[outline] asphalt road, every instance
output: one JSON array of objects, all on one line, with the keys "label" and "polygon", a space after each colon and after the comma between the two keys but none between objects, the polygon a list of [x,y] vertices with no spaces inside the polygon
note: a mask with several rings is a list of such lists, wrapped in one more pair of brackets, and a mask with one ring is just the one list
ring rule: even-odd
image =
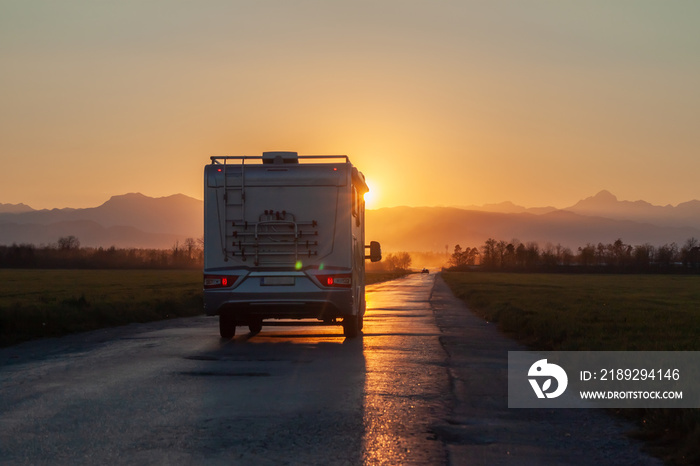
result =
[{"label": "asphalt road", "polygon": [[368,287],[364,336],[346,341],[340,327],[266,327],[255,337],[240,329],[233,341],[220,340],[216,318],[201,317],[135,325],[22,344],[0,350],[0,464],[227,464],[254,465],[465,464],[655,464],[621,434],[628,427],[594,410],[552,410],[549,414],[534,410],[508,410],[505,398],[504,365],[512,343],[472,315],[449,294],[440,279],[434,288],[435,275],[416,274],[404,279]]},{"label": "asphalt road", "polygon": [[444,282],[439,277],[432,291],[431,303],[441,335],[440,340],[447,354],[447,366],[450,379],[452,401],[447,423],[433,426],[448,450],[449,464],[456,466],[479,465],[559,465],[632,466],[661,465],[660,461],[641,452],[639,443],[632,441],[625,433],[634,430],[634,426],[599,409],[509,409],[507,399],[508,351],[525,351],[526,348],[503,336],[493,323],[486,322],[472,314],[463,303],[454,297]]},{"label": "asphalt road", "polygon": [[136,325],[32,342],[0,350],[0,464],[240,464],[245,465],[324,464],[444,464],[445,448],[430,429],[434,420],[446,417],[449,382],[432,312],[428,300],[433,278],[419,275],[409,280],[369,287],[364,337],[346,341],[340,327],[311,326],[267,327],[254,337],[241,327],[232,341],[220,340],[216,318],[202,317]]}]

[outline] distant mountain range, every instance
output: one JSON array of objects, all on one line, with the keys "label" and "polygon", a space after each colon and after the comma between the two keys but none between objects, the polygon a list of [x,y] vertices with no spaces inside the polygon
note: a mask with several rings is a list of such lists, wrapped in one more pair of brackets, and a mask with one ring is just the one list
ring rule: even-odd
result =
[{"label": "distant mountain range", "polygon": [[627,244],[638,245],[648,243],[654,246],[675,242],[680,245],[691,237],[700,238],[700,229],[692,227],[673,227],[582,215],[562,210],[539,215],[526,213],[516,214],[474,211],[444,207],[417,208],[409,207],[396,207],[367,212],[367,239],[381,241],[387,251],[397,250],[418,251],[444,251],[446,245],[450,253],[456,243],[464,247],[480,247],[489,238],[508,241],[516,239],[522,242],[534,241],[543,246],[547,243],[558,244],[575,249],[588,243],[611,243],[620,238]]},{"label": "distant mountain range", "polygon": [[530,208],[517,205],[510,201],[507,201],[499,203],[486,204],[479,206],[475,205],[463,206],[453,206],[463,210],[503,213],[522,213],[543,214],[558,210],[557,208],[551,206],[543,207],[534,207]]},{"label": "distant mountain range", "polygon": [[651,223],[663,226],[676,226],[681,227],[692,226],[700,228],[700,201],[696,200],[682,203],[674,207],[670,205],[662,206],[653,205],[645,201],[621,201],[614,195],[605,189],[595,195],[584,199],[569,207],[560,209],[550,206],[529,208],[517,205],[509,201],[496,204],[487,204],[480,206],[470,206],[458,207],[464,210],[468,210],[503,213],[518,213],[545,214],[560,210],[566,211],[588,216],[601,217],[620,220],[630,220],[645,223]]},{"label": "distant mountain range", "polygon": [[22,203],[18,204],[6,204],[0,203],[0,214],[5,213],[15,213],[30,212],[35,210],[30,207]]},{"label": "distant mountain range", "polygon": [[591,243],[610,243],[620,238],[627,244],[637,245],[648,243],[654,246],[675,242],[681,245],[690,237],[700,238],[700,201],[694,200],[674,206],[656,206],[644,201],[620,201],[612,194],[605,190],[561,210],[551,207],[527,208],[508,202],[480,206],[456,207],[404,207],[384,208],[367,212],[367,238],[383,242],[388,250],[429,251],[443,251],[446,245],[450,252],[455,244],[473,247],[481,246],[489,237],[499,240],[509,241],[516,239],[522,242],[536,241],[541,245],[548,243],[559,244],[573,249]]},{"label": "distant mountain range", "polygon": [[[674,206],[656,206],[644,201],[621,201],[608,191],[602,191],[565,209],[551,207],[527,208],[509,202],[465,207],[395,207],[367,211],[367,240],[380,240],[385,251],[444,251],[446,244],[450,252],[456,243],[464,246],[479,246],[490,237],[501,240],[535,241],[543,245],[548,242],[574,248],[590,243],[610,243],[619,238],[632,245],[649,243],[655,246],[673,242],[681,244],[690,237],[700,238],[700,201],[694,200]],[[168,248],[188,237],[199,238],[203,235],[203,202],[181,194],[158,198],[132,193],[113,197],[103,204],[95,208],[36,210],[23,204],[0,204],[0,244],[29,243],[38,245],[56,243],[61,236],[76,235],[83,246]]]},{"label": "distant mountain range", "polygon": [[604,190],[593,196],[582,200],[565,210],[583,215],[602,217],[656,224],[661,226],[690,227],[700,228],[700,201],[696,200],[681,203],[676,206],[669,205],[663,206],[656,206],[642,200],[634,201],[620,201],[610,192]]},{"label": "distant mountain range", "polygon": [[203,205],[202,201],[180,194],[158,198],[153,198],[137,193],[114,196],[98,207],[79,209],[53,209],[35,210],[23,205],[0,204],[0,244],[29,243],[37,245],[56,243],[61,236],[73,235],[79,238],[82,246],[98,247],[103,246],[154,248],[168,248],[188,237],[199,238],[203,236]]}]

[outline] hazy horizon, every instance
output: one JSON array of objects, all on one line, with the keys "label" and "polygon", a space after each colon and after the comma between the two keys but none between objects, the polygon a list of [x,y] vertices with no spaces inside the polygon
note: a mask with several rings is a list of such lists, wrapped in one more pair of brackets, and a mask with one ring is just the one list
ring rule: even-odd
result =
[{"label": "hazy horizon", "polygon": [[[423,207],[428,208],[437,207],[441,208],[443,207],[460,208],[465,209],[471,207],[477,207],[484,208],[509,203],[515,206],[530,209],[534,209],[552,207],[556,209],[565,209],[574,205],[579,201],[594,197],[602,192],[606,192],[611,194],[616,197],[618,201],[637,202],[650,202],[644,199],[622,199],[613,192],[606,189],[594,193],[583,197],[569,205],[541,205],[533,206],[523,205],[510,199],[494,202],[489,202],[481,204],[461,204],[439,205],[407,205],[403,204],[399,205],[383,206],[372,208],[368,206],[368,210],[376,210],[384,208],[411,207]],[[84,207],[66,206],[61,207],[57,206],[38,208],[25,202],[15,203],[9,203],[3,202],[0,198],[0,204],[17,205],[22,204],[35,210],[72,209],[86,209],[98,207],[115,197],[119,197],[131,195],[141,195],[155,199],[167,198],[173,196],[184,195],[199,201],[203,202],[202,197],[190,196],[183,193],[173,193],[160,196],[150,196],[141,192],[132,192],[110,195],[98,204],[85,206]],[[651,203],[650,204],[663,207],[670,206],[675,207],[679,204],[700,199],[688,199],[677,204],[670,204],[662,205]]]},{"label": "hazy horizon", "polygon": [[[574,249],[585,244],[609,243],[620,238],[634,245],[650,243],[656,245],[674,242],[681,245],[690,238],[700,238],[700,200],[678,208],[668,209],[626,202],[615,202],[609,193],[600,193],[564,210],[529,212],[542,215],[521,215],[524,210],[507,208],[463,209],[451,207],[402,207],[367,210],[367,239],[380,241],[386,251],[443,251],[445,245],[478,245],[491,238],[529,242],[560,244]],[[147,247],[170,248],[176,241],[202,237],[203,202],[180,194],[157,198],[133,194],[118,196],[113,201],[88,209],[43,210],[20,213],[0,213],[0,245],[31,243],[37,245],[54,243],[61,237],[76,236],[84,247]]]},{"label": "hazy horizon", "polygon": [[700,171],[700,136],[693,124],[700,109],[700,30],[696,26],[700,3],[651,1],[563,3],[546,0],[406,2],[337,1],[209,2],[203,5],[185,1],[107,2],[70,1],[0,2],[0,58],[5,66],[0,77],[0,203],[24,203],[36,209],[96,207],[115,194],[138,192],[156,198],[179,192],[201,200],[203,167],[213,155],[259,155],[266,150],[290,150],[305,154],[346,154],[365,174],[372,192],[367,207],[479,205],[511,201],[524,207],[568,206],[605,188],[621,198],[671,206],[700,197],[695,175]]}]

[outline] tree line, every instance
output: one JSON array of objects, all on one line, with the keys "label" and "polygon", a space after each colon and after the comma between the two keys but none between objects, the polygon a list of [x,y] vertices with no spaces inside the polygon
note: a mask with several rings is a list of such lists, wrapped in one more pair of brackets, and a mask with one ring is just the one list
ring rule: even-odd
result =
[{"label": "tree line", "polygon": [[[118,248],[114,246],[106,248],[81,247],[79,238],[71,235],[59,238],[56,243],[38,246],[27,244],[0,245],[0,268],[55,268],[100,269],[110,268],[133,269],[203,268],[203,239],[186,238],[183,242],[176,241],[172,248],[166,249]],[[412,259],[410,254],[406,252],[387,253],[381,262],[367,265],[369,271],[410,271]]]},{"label": "tree line", "polygon": [[31,244],[14,244],[10,246],[0,245],[0,268],[61,268],[98,269],[107,268],[138,269],[193,268],[203,268],[203,256],[202,239],[186,238],[183,242],[177,241],[170,249],[117,248],[113,246],[108,248],[81,247],[79,239],[73,235],[59,238],[57,242],[53,244],[38,246]]},{"label": "tree line", "polygon": [[408,252],[397,252],[395,253],[389,253],[384,256],[381,261],[373,263],[366,263],[366,270],[370,272],[405,272],[411,270],[412,258]]},{"label": "tree line", "polygon": [[542,246],[535,242],[523,243],[517,240],[509,242],[489,238],[480,248],[472,247],[462,248],[458,243],[449,259],[449,266],[454,270],[469,269],[476,265],[488,270],[527,271],[569,271],[584,270],[588,271],[641,272],[700,272],[700,242],[695,238],[689,238],[681,247],[674,243],[655,246],[648,243],[634,246],[625,243],[620,239],[608,244],[600,243],[596,244],[588,243],[574,251],[559,244],[555,245],[548,243]]}]

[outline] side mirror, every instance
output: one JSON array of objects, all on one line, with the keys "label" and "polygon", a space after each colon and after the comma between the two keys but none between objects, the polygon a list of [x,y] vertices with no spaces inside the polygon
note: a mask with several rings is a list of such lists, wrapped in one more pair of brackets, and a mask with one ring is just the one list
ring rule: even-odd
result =
[{"label": "side mirror", "polygon": [[376,241],[371,241],[369,246],[365,245],[365,249],[370,248],[370,254],[365,256],[365,259],[369,259],[372,262],[376,262],[381,261],[382,258],[381,247],[380,243]]}]

